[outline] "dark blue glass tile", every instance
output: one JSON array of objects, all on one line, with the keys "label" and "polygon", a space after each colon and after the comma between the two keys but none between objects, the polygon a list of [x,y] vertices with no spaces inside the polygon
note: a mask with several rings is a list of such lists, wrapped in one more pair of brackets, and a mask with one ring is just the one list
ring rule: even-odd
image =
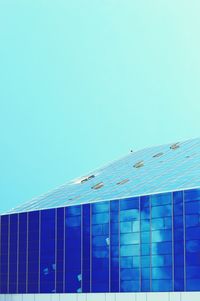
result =
[{"label": "dark blue glass tile", "polygon": [[121,269],[120,276],[121,280],[134,280],[132,279],[139,281],[139,269],[137,268],[132,269],[128,268],[126,269]]},{"label": "dark blue glass tile", "polygon": [[182,203],[183,201],[183,191],[176,191],[178,192],[174,192],[173,195],[174,206],[179,203]]},{"label": "dark blue glass tile", "polygon": [[144,280],[149,280],[151,275],[150,268],[148,267],[142,267],[141,270],[141,279]]},{"label": "dark blue glass tile", "polygon": [[36,293],[38,292],[39,284],[39,217],[39,211],[34,212],[34,211],[28,213],[28,293]]},{"label": "dark blue glass tile", "polygon": [[141,284],[141,291],[144,292],[150,292],[150,280],[146,280],[142,279]]},{"label": "dark blue glass tile", "polygon": [[10,216],[10,229],[9,234],[10,232],[9,239],[9,247],[10,245],[9,252],[9,285],[8,292],[11,293],[17,293],[17,259],[18,253],[17,255],[18,244],[17,240],[18,236],[18,216],[17,214],[13,214],[11,215]]},{"label": "dark blue glass tile", "polygon": [[135,198],[131,198],[125,199],[120,201],[120,210],[136,209],[139,209],[139,198],[137,197]]},{"label": "dark blue glass tile", "polygon": [[121,290],[119,291],[124,292],[139,292],[140,288],[140,284],[139,281],[135,281],[134,280],[130,281],[121,281],[121,285],[120,286]]},{"label": "dark blue glass tile", "polygon": [[195,278],[197,279],[187,279],[186,286],[186,290],[189,291],[199,291],[200,289],[200,278]]},{"label": "dark blue glass tile", "polygon": [[199,214],[200,212],[200,201],[195,201],[187,203],[185,205],[185,210],[186,214]]},{"label": "dark blue glass tile", "polygon": [[189,240],[191,241],[187,241],[186,244],[186,251],[190,253],[193,253],[200,252],[200,240]]},{"label": "dark blue glass tile", "polygon": [[160,206],[168,204],[171,204],[172,200],[172,198],[171,193],[163,193],[165,194],[161,194],[153,195],[151,197],[151,203],[152,207],[156,206]]},{"label": "dark blue glass tile", "polygon": [[172,252],[172,243],[170,242],[159,242],[157,243],[152,243],[152,254],[171,254]]},{"label": "dark blue glass tile", "polygon": [[184,198],[185,202],[195,201],[196,200],[200,200],[200,189],[191,189],[193,190],[188,190],[184,191]]}]

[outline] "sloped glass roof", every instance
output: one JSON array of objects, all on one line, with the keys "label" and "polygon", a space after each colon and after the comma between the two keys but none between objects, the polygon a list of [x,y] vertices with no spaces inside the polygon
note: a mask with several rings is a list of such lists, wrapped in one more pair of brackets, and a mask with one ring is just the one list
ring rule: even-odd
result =
[{"label": "sloped glass roof", "polygon": [[128,155],[88,174],[82,177],[77,178],[65,184],[46,194],[42,195],[27,202],[5,213],[7,214],[30,211],[42,209],[61,207],[95,202],[150,194],[191,188],[200,187],[200,137],[183,142],[174,143],[160,146],[152,147],[129,153]]}]

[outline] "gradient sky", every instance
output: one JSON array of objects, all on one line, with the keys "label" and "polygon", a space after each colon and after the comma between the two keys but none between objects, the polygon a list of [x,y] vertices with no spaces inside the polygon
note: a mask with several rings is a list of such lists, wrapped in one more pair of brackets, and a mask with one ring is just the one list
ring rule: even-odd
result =
[{"label": "gradient sky", "polygon": [[178,141],[199,136],[200,128],[200,22],[199,14],[200,8],[200,0],[156,0],[75,0],[71,1],[61,0],[31,0],[0,0],[0,208],[1,212],[42,193],[46,192],[67,181],[128,153],[131,149],[136,150],[144,147]]}]

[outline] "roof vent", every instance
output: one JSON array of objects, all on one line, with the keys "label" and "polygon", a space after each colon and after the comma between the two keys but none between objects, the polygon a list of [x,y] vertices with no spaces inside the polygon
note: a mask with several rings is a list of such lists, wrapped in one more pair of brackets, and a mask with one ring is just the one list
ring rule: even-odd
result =
[{"label": "roof vent", "polygon": [[91,187],[91,189],[97,190],[98,189],[102,188],[104,185],[104,183],[102,182],[99,183]]},{"label": "roof vent", "polygon": [[119,182],[117,182],[117,185],[122,185],[130,181],[128,180],[130,179],[125,179]]},{"label": "roof vent", "polygon": [[86,177],[83,179],[81,181],[82,184],[94,178],[95,176],[96,175],[91,175],[87,177]]},{"label": "roof vent", "polygon": [[170,149],[175,150],[179,148],[180,146],[179,142],[177,143],[175,143],[170,146]]},{"label": "roof vent", "polygon": [[135,168],[139,168],[144,166],[144,161],[140,161],[138,162],[132,166]]},{"label": "roof vent", "polygon": [[162,152],[160,152],[154,155],[153,154],[153,158],[161,157],[164,153]]}]

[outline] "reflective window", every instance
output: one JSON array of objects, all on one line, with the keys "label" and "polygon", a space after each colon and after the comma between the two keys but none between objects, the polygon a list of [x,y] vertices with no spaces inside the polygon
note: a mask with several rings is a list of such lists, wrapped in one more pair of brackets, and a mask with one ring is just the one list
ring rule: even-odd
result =
[{"label": "reflective window", "polygon": [[64,232],[65,226],[64,228],[65,222],[65,212],[64,208],[59,208],[57,209],[56,226],[56,293],[63,293],[64,291]]},{"label": "reflective window", "polygon": [[119,292],[120,288],[119,277],[120,277],[119,272],[119,265],[120,259],[119,254],[119,237],[120,233],[119,220],[119,201],[114,201],[110,202],[110,291],[113,292]]},{"label": "reflective window", "polygon": [[131,198],[129,199],[121,200],[120,203],[120,291],[123,292],[140,291],[140,214],[139,210],[140,204],[140,198]]},{"label": "reflective window", "polygon": [[83,274],[82,281],[82,292],[87,293],[91,292],[91,272],[90,274],[91,268],[91,205],[89,204],[83,206],[82,212],[83,224],[82,222],[83,227],[82,232],[82,250],[83,248],[82,255],[82,276]]},{"label": "reflective window", "polygon": [[19,240],[18,259],[18,293],[26,293],[27,275],[27,250],[28,252],[27,243],[27,213],[20,213],[19,216]]},{"label": "reflective window", "polygon": [[81,260],[81,255],[82,251],[81,244],[81,229],[82,217],[81,219],[82,211],[82,206],[76,206],[70,207],[65,208],[65,292],[70,293],[82,293],[82,281]]},{"label": "reflective window", "polygon": [[1,262],[0,266],[1,272],[0,279],[1,293],[6,293],[10,292],[8,290],[8,266],[9,266],[8,262],[9,254],[8,250],[9,246],[9,216],[2,216],[1,219],[1,246],[0,244],[1,250]]},{"label": "reflective window", "polygon": [[28,215],[28,268],[27,270],[28,274],[27,283],[28,287],[27,288],[27,292],[30,293],[38,292],[39,290],[39,233],[40,213],[41,212],[38,211],[34,212],[29,212]]},{"label": "reflective window", "polygon": [[56,215],[56,211],[55,209],[52,209],[48,210],[42,210],[41,213],[41,228],[40,251],[40,292],[43,293],[51,293],[55,292],[55,271],[56,267],[55,246],[55,235]]},{"label": "reflective window", "polygon": [[151,268],[151,225],[150,208],[151,206],[150,201],[150,197],[145,196],[140,198],[140,214],[141,218],[140,222],[141,228],[141,234],[140,232],[141,238],[141,248],[140,252],[141,260],[141,290],[142,292],[146,292],[150,291]]},{"label": "reflective window", "polygon": [[91,278],[92,286],[92,292],[109,292],[109,266],[110,244],[110,202],[101,202],[96,204],[92,204],[92,280]]},{"label": "reflective window", "polygon": [[17,293],[17,271],[18,251],[18,214],[12,214],[14,215],[10,215],[10,223],[9,232],[9,284],[8,291],[11,293]]},{"label": "reflective window", "polygon": [[200,291],[200,263],[199,259],[200,249],[200,189],[191,190],[137,197],[74,206],[1,216],[0,221],[0,293],[77,293],[100,292],[134,292],[185,291]]},{"label": "reflective window", "polygon": [[199,272],[200,268],[199,256],[200,248],[200,190],[193,190],[184,192],[185,204],[185,246],[186,280],[186,290],[191,291],[196,291],[200,290],[200,276]]},{"label": "reflective window", "polygon": [[[151,276],[151,290],[156,292],[157,291],[168,291],[173,290],[173,270],[172,247],[173,249],[172,239],[173,235],[172,234],[173,208],[172,204],[173,198],[171,193],[167,193],[163,194],[159,194],[151,196],[151,215],[152,219],[151,224],[151,232],[152,250],[151,267],[152,265]],[[167,243],[168,249],[159,251],[162,243]]]}]

